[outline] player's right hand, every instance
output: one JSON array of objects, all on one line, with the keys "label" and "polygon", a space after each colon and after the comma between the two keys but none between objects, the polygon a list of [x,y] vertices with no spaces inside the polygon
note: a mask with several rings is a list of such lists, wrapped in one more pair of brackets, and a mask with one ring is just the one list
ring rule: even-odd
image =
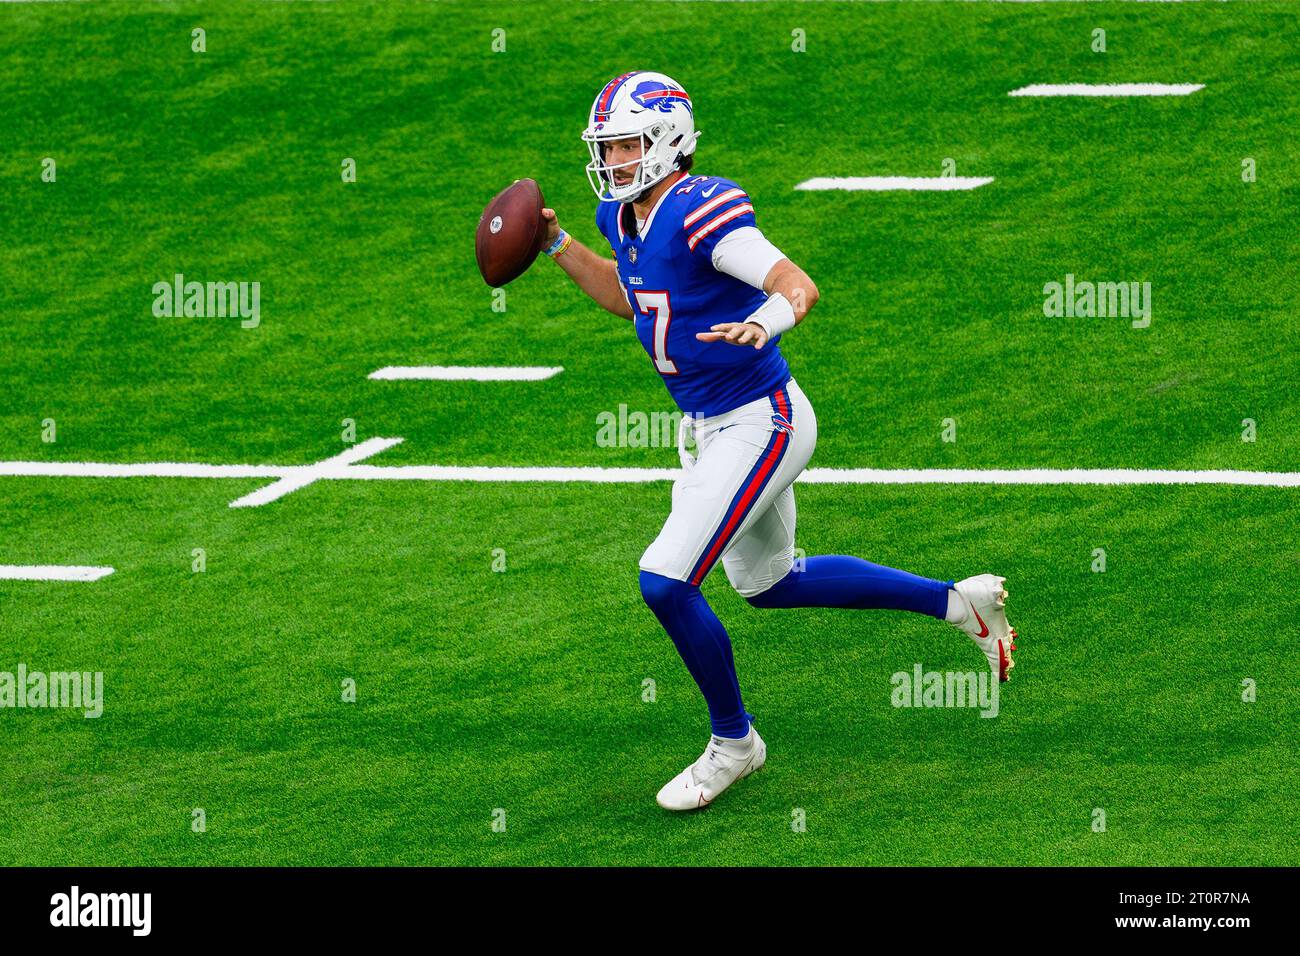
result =
[{"label": "player's right hand", "polygon": [[751,345],[756,349],[762,349],[768,340],[767,331],[759,324],[752,322],[714,324],[709,332],[696,333],[697,340],[707,342],[723,341],[736,345]]},{"label": "player's right hand", "polygon": [[544,207],[541,212],[543,221],[546,231],[543,247],[549,247],[558,238],[561,231],[555,211],[553,209]]}]

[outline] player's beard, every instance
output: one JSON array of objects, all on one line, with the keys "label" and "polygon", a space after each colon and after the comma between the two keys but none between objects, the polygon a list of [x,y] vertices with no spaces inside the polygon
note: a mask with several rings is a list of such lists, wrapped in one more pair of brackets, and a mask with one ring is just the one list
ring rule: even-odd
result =
[{"label": "player's beard", "polygon": [[[656,184],[651,184],[640,191],[634,196],[623,200],[624,203],[642,203]],[[619,188],[624,188],[632,183],[636,177],[635,173],[624,182],[620,182],[611,173],[610,180],[612,186]]]}]

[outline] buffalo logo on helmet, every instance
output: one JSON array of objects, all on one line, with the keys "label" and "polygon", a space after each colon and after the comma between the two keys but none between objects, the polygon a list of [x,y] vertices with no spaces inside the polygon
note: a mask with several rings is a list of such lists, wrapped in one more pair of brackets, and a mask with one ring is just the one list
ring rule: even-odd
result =
[{"label": "buffalo logo on helmet", "polygon": [[641,106],[669,114],[677,103],[681,103],[693,114],[692,104],[687,94],[682,90],[656,80],[647,80],[638,84],[631,94],[632,100]]}]

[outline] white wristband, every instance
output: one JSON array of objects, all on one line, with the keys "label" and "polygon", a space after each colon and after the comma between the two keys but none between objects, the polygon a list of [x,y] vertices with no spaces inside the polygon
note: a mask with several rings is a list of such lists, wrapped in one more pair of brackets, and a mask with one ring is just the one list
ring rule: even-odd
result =
[{"label": "white wristband", "polygon": [[795,327],[796,319],[793,307],[786,297],[778,292],[768,296],[765,303],[745,320],[764,328],[769,340]]}]

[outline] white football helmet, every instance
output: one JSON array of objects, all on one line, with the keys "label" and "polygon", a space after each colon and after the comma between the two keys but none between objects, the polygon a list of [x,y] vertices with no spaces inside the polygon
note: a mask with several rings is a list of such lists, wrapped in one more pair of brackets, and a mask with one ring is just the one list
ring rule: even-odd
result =
[{"label": "white football helmet", "polygon": [[[699,134],[694,129],[693,107],[689,97],[679,84],[664,74],[645,71],[633,71],[611,80],[600,92],[593,103],[588,124],[582,135],[592,157],[586,169],[589,181],[602,202],[624,202],[632,200],[675,171],[679,158],[693,154]],[[605,163],[606,144],[611,141],[637,136],[641,138],[642,154],[640,160],[616,165]],[[616,184],[614,170],[635,167],[631,180],[623,185]]]}]

